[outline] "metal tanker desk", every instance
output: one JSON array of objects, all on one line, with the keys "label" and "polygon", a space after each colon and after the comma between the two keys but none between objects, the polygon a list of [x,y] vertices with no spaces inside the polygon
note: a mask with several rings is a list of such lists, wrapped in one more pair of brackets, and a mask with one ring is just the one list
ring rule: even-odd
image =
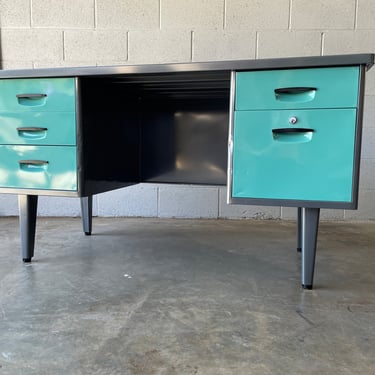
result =
[{"label": "metal tanker desk", "polygon": [[98,193],[143,182],[228,185],[228,203],[289,206],[298,208],[297,247],[302,249],[302,284],[304,288],[312,289],[320,208],[357,209],[357,204],[365,71],[372,66],[374,58],[372,54],[177,64],[0,71],[0,193],[19,194],[22,259],[29,263],[34,255],[35,233],[38,195],[81,197],[84,233],[92,234],[92,196]]}]

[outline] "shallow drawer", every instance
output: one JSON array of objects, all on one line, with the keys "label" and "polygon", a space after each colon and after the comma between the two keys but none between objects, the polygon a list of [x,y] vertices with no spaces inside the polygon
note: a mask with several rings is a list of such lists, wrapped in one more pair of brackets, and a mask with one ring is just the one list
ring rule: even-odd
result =
[{"label": "shallow drawer", "polygon": [[282,70],[239,72],[236,75],[236,87],[235,106],[236,110],[285,109],[292,108],[334,108],[357,107],[359,67],[339,67],[337,68],[323,68]]},{"label": "shallow drawer", "polygon": [[[334,109],[330,110],[240,111],[235,113],[233,148],[233,167],[232,197],[295,200],[308,200],[340,202],[351,202],[352,198],[354,158],[356,109]],[[299,121],[294,125],[289,124],[289,118],[296,117]]]},{"label": "shallow drawer", "polygon": [[75,111],[75,82],[74,78],[43,78],[33,79],[16,79],[0,80],[0,111]]},{"label": "shallow drawer", "polygon": [[77,191],[77,178],[76,147],[70,146],[0,146],[0,187],[13,188],[23,188]]},{"label": "shallow drawer", "polygon": [[75,112],[12,112],[0,113],[0,144],[31,144],[36,145],[40,144],[47,145],[76,145],[76,121]]}]

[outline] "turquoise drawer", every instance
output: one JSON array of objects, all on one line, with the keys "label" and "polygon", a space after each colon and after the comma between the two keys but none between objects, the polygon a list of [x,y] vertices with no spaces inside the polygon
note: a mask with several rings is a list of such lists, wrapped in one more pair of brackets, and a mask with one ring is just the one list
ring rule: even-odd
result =
[{"label": "turquoise drawer", "polygon": [[[294,110],[272,111],[240,111],[235,113],[234,124],[232,174],[232,198],[251,198],[347,202],[352,202],[355,129],[356,109],[331,109],[329,110]],[[297,122],[293,125],[288,121],[292,118],[296,118]]]},{"label": "turquoise drawer", "polygon": [[235,110],[258,110],[300,108],[356,108],[358,100],[359,72],[359,67],[341,67],[337,68],[323,68],[282,70],[239,72],[236,75],[236,85]]},{"label": "turquoise drawer", "polygon": [[77,176],[76,147],[70,146],[0,146],[0,187],[9,188],[25,188],[32,189],[65,190],[73,191],[77,190]]},{"label": "turquoise drawer", "polygon": [[0,111],[75,111],[75,78],[41,78],[31,79],[14,79],[0,80]]},{"label": "turquoise drawer", "polygon": [[8,112],[4,113],[0,112],[0,144],[12,144],[55,145],[76,145],[76,119],[75,112],[20,112],[12,113]]}]

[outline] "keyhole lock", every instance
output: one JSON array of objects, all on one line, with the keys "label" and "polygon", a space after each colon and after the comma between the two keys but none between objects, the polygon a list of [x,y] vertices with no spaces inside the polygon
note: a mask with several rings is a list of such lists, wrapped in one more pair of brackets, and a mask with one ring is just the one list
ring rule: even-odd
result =
[{"label": "keyhole lock", "polygon": [[289,123],[292,125],[296,124],[298,120],[296,116],[295,118],[294,116],[290,118],[289,119]]}]

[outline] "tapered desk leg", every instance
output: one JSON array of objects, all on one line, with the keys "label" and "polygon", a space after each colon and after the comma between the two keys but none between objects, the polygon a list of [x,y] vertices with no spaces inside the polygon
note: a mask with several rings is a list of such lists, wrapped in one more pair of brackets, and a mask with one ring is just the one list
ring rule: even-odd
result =
[{"label": "tapered desk leg", "polygon": [[31,262],[31,260],[34,255],[35,238],[36,226],[38,195],[19,195],[18,199],[19,201],[19,219],[21,236],[21,240],[22,258],[24,262]]},{"label": "tapered desk leg", "polygon": [[297,212],[297,251],[300,252],[302,251],[302,208],[300,207],[298,207]]},{"label": "tapered desk leg", "polygon": [[86,235],[91,235],[92,231],[92,202],[93,200],[91,195],[89,196],[80,198],[81,204],[81,212],[82,218],[83,230]]},{"label": "tapered desk leg", "polygon": [[302,276],[302,285],[304,289],[312,289],[313,285],[314,272],[318,230],[320,209],[318,208],[302,208]]}]

